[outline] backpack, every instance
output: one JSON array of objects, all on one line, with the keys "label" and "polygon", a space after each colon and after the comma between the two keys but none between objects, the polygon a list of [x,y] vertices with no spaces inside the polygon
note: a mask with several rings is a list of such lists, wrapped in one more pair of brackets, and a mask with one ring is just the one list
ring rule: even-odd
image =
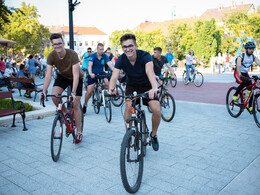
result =
[{"label": "backpack", "polygon": [[[242,83],[242,81],[239,76],[237,72],[236,65],[234,68],[234,76],[236,80],[237,83],[240,84]],[[244,58],[245,54],[246,53],[242,53],[242,58],[241,63],[242,61],[241,65],[244,66],[243,63]],[[235,59],[235,63],[237,66],[237,60],[239,56]],[[253,55],[253,63],[255,59],[255,55],[251,54]]]}]

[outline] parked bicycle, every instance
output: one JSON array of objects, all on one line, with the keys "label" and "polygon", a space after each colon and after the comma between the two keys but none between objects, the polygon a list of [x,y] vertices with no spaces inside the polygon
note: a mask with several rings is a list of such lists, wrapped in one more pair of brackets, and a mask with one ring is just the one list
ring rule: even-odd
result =
[{"label": "parked bicycle", "polygon": [[[54,162],[57,162],[59,158],[61,151],[62,144],[63,138],[63,131],[66,127],[66,136],[67,138],[71,134],[73,138],[73,143],[75,143],[76,135],[76,126],[74,116],[74,112],[73,108],[72,97],[67,95],[46,95],[46,97],[53,97],[57,98],[58,104],[57,108],[57,112],[53,122],[51,134],[51,155]],[[68,111],[69,111],[66,115],[63,111],[61,106],[66,105],[68,106]],[[83,133],[83,128],[84,122],[83,111],[82,113],[81,133],[82,131]],[[45,106],[43,93],[41,97],[41,102],[44,108]],[[64,103],[62,100],[63,98],[67,98],[67,99]]]},{"label": "parked bicycle", "polygon": [[106,90],[104,78],[108,76],[104,75],[101,75],[97,74],[94,76],[97,78],[97,82],[95,85],[92,95],[92,104],[94,108],[94,111],[97,115],[100,111],[100,107],[103,106],[104,106],[105,117],[106,117],[107,122],[110,122],[112,118],[112,117],[111,98],[109,97],[104,96],[104,94]]},{"label": "parked bicycle", "polygon": [[[258,80],[260,80],[260,77],[256,76],[256,75],[249,79],[253,81],[253,83],[251,85],[246,87],[247,88],[242,89],[238,95],[238,103],[235,103],[233,99],[233,95],[235,94],[237,88],[235,87],[231,87],[228,91],[226,97],[226,106],[229,113],[232,117],[236,118],[241,115],[241,114],[246,108],[249,112],[249,101],[252,96],[253,100],[253,103],[252,108],[253,106],[252,114],[253,114],[256,125],[260,128],[260,89],[258,85],[257,84]],[[250,94],[249,93],[248,97],[245,97],[246,91],[252,86]]]},{"label": "parked bicycle", "polygon": [[[141,108],[141,104],[136,105],[136,99],[140,98],[140,102],[143,98],[147,98],[148,94],[147,93],[137,94],[135,91],[133,94],[125,96],[126,95],[117,95],[115,96],[120,97],[127,101],[132,101],[132,118],[126,121],[127,130],[125,134],[121,144],[120,157],[120,170],[122,182],[127,192],[132,193],[137,192],[140,187],[142,181],[143,171],[143,165],[144,161],[143,159],[146,154],[146,147],[151,144],[151,140],[149,140],[149,130],[146,123],[145,111]],[[107,97],[111,97],[111,95],[106,95]]]},{"label": "parked bicycle", "polygon": [[[195,83],[193,84],[197,87],[200,87],[203,83],[204,82],[204,78],[202,74],[202,72],[201,74],[195,66],[194,71],[190,71],[189,80],[187,80],[187,72],[185,68],[184,72],[182,76],[183,82],[186,86],[187,85],[190,83]],[[199,65],[201,64],[193,64],[194,66]]]},{"label": "parked bicycle", "polygon": [[[169,122],[174,118],[176,108],[175,101],[173,97],[168,91],[166,88],[167,83],[168,81],[168,77],[162,77],[164,78],[159,78],[163,81],[162,85],[159,86],[159,93],[158,93],[160,105],[161,105],[161,117],[164,121]],[[149,106],[148,105],[148,110],[151,114],[152,112]]]}]

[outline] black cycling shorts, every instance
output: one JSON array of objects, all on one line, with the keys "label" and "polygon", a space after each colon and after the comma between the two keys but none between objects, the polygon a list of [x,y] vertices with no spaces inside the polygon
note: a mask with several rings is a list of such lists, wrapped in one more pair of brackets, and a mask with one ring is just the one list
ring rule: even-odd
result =
[{"label": "black cycling shorts", "polygon": [[[138,94],[143,93],[148,91],[153,88],[152,87],[151,85],[141,85],[127,84],[126,87],[125,95],[128,95],[133,94],[134,91],[138,92],[136,93]],[[154,99],[144,98],[143,99],[143,103],[142,101],[143,105],[144,105],[148,106],[148,102],[152,100],[156,100],[159,101],[158,96],[157,95]],[[138,98],[136,102],[138,104],[140,103],[140,99]]]},{"label": "black cycling shorts", "polygon": [[[71,88],[72,89],[73,84],[73,80],[71,80],[65,77],[60,74],[58,74],[54,84],[54,86],[57,86],[63,88],[65,90],[70,84]],[[79,79],[78,87],[77,88],[76,92],[76,96],[82,96],[83,80],[84,79]]]}]

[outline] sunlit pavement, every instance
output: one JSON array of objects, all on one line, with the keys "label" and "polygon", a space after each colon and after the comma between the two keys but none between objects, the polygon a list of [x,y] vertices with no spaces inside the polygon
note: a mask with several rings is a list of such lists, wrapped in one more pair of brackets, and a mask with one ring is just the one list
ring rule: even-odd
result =
[{"label": "sunlit pavement", "polygon": [[[260,194],[260,130],[256,125],[252,116],[245,110],[239,118],[232,118],[228,113],[225,106],[225,95],[228,88],[236,85],[230,73],[225,74],[205,75],[205,83],[200,89],[191,84],[185,87],[179,79],[176,89],[169,89],[176,100],[176,114],[173,120],[169,123],[161,121],[158,133],[160,148],[158,152],[153,152],[152,147],[148,149],[144,164],[144,172],[141,186],[137,194]],[[64,136],[60,160],[56,163],[52,161],[50,151],[50,133],[54,116],[26,121],[28,132],[22,132],[22,123],[17,123],[17,127],[12,128],[10,124],[6,127],[0,127],[0,194],[127,194],[122,184],[120,176],[119,163],[120,144],[125,132],[121,109],[113,107],[113,114],[111,123],[106,123],[103,108],[97,116],[89,103],[84,123],[84,135],[83,142],[77,146],[72,143],[72,137],[67,138]],[[148,125],[151,129],[151,115],[145,107]],[[223,87],[217,87],[209,92],[212,96],[204,97],[208,90],[214,87],[214,82]],[[49,100],[46,108],[41,109],[43,113],[53,108]],[[17,90],[13,97],[28,100],[24,97],[19,97]],[[210,99],[209,103],[198,99]],[[214,104],[215,99],[222,99]],[[185,99],[183,93],[190,98]],[[226,88],[221,85],[226,83]]]}]

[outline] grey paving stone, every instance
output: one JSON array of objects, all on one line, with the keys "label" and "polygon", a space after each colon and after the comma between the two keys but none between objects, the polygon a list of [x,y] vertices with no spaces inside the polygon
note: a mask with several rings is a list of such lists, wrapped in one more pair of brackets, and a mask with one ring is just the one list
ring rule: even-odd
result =
[{"label": "grey paving stone", "polygon": [[173,194],[178,195],[193,195],[194,193],[194,191],[181,187],[178,187],[173,193]]},{"label": "grey paving stone", "polygon": [[18,195],[16,194],[23,195],[29,195],[30,193],[25,191],[23,188],[19,187],[16,185],[12,183],[10,184],[6,184],[8,185],[1,186],[0,190],[0,194],[6,195],[4,194],[13,195]]}]

